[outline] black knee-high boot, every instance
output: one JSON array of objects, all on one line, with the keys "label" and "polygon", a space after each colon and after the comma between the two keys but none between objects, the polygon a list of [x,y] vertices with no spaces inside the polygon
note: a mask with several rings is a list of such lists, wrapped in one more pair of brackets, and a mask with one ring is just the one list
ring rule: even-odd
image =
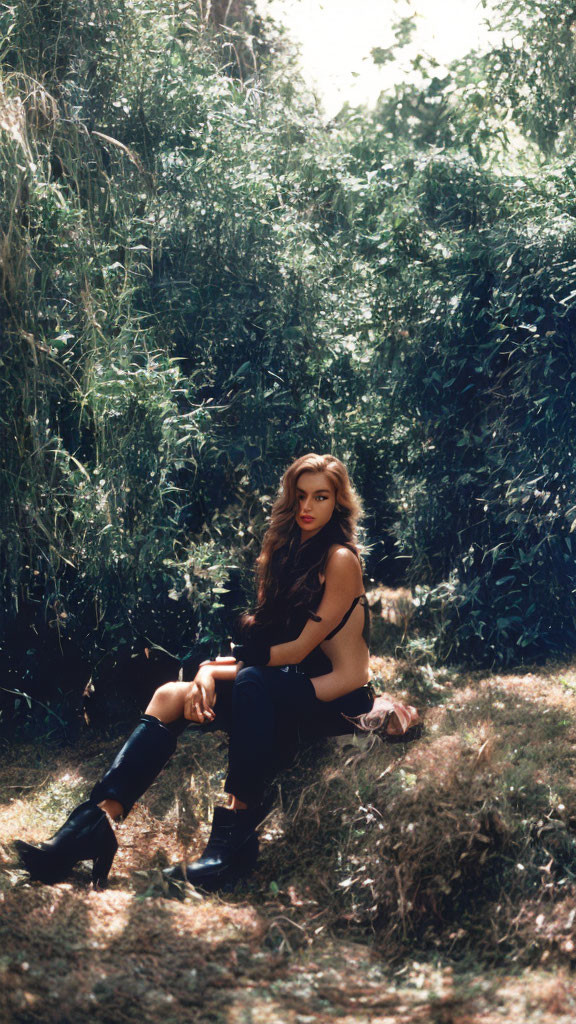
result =
[{"label": "black knee-high boot", "polygon": [[112,799],[122,803],[124,819],[138,798],[146,791],[168,761],[177,744],[177,735],[187,723],[173,723],[171,728],[153,716],[144,714],[105,775],[93,788],[89,798],[74,809],[68,819],[52,838],[38,846],[19,840],[15,844],[23,866],[29,871],[31,878],[51,884],[63,880],[80,860],[93,860],[92,878],[94,887],[104,887],[117,849],[117,841],[105,811],[97,805],[105,799]]},{"label": "black knee-high boot", "polygon": [[127,817],[136,801],[149,787],[169,760],[177,745],[177,735],[190,723],[183,719],[167,725],[154,716],[147,714],[143,714],[138,725],[130,736],[101,780],[93,787],[89,799],[94,803],[99,803],[106,799],[117,800],[123,806],[123,818]]}]

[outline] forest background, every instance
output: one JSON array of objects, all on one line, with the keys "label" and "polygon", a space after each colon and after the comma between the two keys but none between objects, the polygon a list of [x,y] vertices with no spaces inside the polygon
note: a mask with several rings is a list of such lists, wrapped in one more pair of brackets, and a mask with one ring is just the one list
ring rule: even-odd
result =
[{"label": "forest background", "polygon": [[[412,630],[403,637],[401,652],[419,663],[504,667],[573,650],[576,639],[575,315],[576,271],[575,7],[559,0],[499,0],[489,14],[507,33],[491,50],[456,59],[447,70],[420,56],[420,82],[400,82],[371,109],[345,107],[326,125],[300,76],[294,50],[282,26],[256,12],[251,0],[199,4],[196,0],[24,0],[0,9],[0,449],[1,723],[12,735],[91,721],[129,718],[145,690],[225,648],[238,611],[253,597],[253,566],[280,474],[292,459],[306,451],[331,451],[346,462],[364,502],[368,584],[407,585],[413,596]],[[385,64],[411,38],[411,22],[396,25],[397,47],[373,49],[374,60]]]},{"label": "forest background", "polygon": [[[395,1020],[406,1024],[571,1023],[576,1019],[576,717],[576,458],[576,135],[576,5],[565,0],[495,0],[484,7],[497,30],[490,46],[441,66],[423,53],[413,59],[416,75],[385,90],[373,108],[344,106],[328,123],[299,72],[297,55],[283,27],[244,0],[22,0],[0,4],[0,906],[0,1019],[23,1022],[104,1021],[231,1024],[253,1020],[287,1024]],[[394,590],[403,625],[387,622],[374,602],[371,672],[375,687],[423,710],[425,730],[418,742],[393,744],[357,734],[318,742],[281,775],[275,806],[260,827],[256,872],[229,894],[171,891],[161,869],[200,856],[227,766],[223,734],[186,729],[169,764],[118,829],[119,844],[108,891],[93,891],[85,863],[54,887],[31,881],[18,860],[14,839],[36,842],[55,831],[109,765],[155,687],[225,648],[238,611],[253,599],[253,567],[280,475],[294,457],[313,449],[345,460],[365,504],[366,582],[371,599]],[[385,67],[409,44],[414,27],[409,17],[396,23],[394,46],[376,43],[371,57]]]}]

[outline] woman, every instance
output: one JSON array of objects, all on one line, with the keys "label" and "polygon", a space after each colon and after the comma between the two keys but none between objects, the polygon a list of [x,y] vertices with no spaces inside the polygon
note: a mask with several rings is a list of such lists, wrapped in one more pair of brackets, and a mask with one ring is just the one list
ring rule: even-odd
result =
[{"label": "woman", "polygon": [[165,765],[176,747],[178,735],[193,722],[204,730],[225,729],[229,734],[229,768],[225,784],[229,806],[215,807],[210,838],[202,856],[183,871],[179,865],[165,871],[165,876],[213,889],[246,873],[256,861],[258,850],[256,828],[271,808],[271,781],[278,770],[289,765],[302,739],[355,731],[350,718],[371,710],[374,697],[369,681],[369,616],[356,537],[361,507],[342,462],[332,456],[310,453],[298,459],[285,471],[257,563],[258,597],[255,612],[241,616],[241,644],[234,646],[234,656],[203,663],[192,682],[171,682],[158,687],[140,722],[103,778],[51,839],[37,847],[22,841],[16,843],[20,858],[32,878],[51,883],[65,878],[79,860],[93,860],[93,885],[104,887],[117,847],[113,822],[125,817]]}]

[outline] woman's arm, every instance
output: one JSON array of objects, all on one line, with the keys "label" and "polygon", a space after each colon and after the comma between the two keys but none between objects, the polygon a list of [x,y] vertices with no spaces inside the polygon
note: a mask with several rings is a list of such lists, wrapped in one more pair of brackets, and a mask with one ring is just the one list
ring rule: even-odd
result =
[{"label": "woman's arm", "polygon": [[295,640],[271,647],[267,666],[275,666],[300,663],[313,650],[317,647],[342,619],[355,597],[363,592],[362,572],[358,558],[349,548],[337,548],[326,565],[324,595],[316,613],[322,620],[318,622],[309,620],[300,634]]},{"label": "woman's arm", "polygon": [[214,680],[233,681],[236,677],[237,673],[242,666],[242,663],[234,660],[234,663],[212,663],[209,667],[210,674]]},{"label": "woman's arm", "polygon": [[[219,655],[214,659],[209,659],[202,662],[201,661],[200,668],[208,668],[210,671],[212,668],[219,669],[225,666],[237,667],[238,661],[233,655]],[[229,679],[228,675],[224,674],[224,676],[218,675],[214,678],[224,678]]]},{"label": "woman's arm", "polygon": [[201,723],[215,719],[213,709],[216,702],[216,680],[233,681],[242,665],[241,661],[230,665],[230,659],[226,658],[225,663],[205,662],[201,665],[194,679],[189,684],[184,700],[184,718]]}]

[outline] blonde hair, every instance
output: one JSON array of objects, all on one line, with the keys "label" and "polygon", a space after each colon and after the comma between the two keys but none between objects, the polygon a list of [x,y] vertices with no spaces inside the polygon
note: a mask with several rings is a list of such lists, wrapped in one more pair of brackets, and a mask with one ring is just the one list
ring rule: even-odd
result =
[{"label": "blonde hair", "polygon": [[[255,613],[242,615],[240,622],[243,627],[263,623],[281,598],[292,607],[310,603],[319,587],[318,573],[324,571],[327,555],[331,544],[338,543],[352,549],[362,564],[357,534],[358,523],[363,513],[362,503],[351,482],[345,465],[337,458],[329,454],[322,455],[311,452],[296,459],[283,474],[278,493],[271,510],[270,524],[264,536],[261,551],[256,561],[257,605]],[[312,538],[303,545],[307,550],[307,561],[290,574],[290,568],[295,565],[300,547],[300,530],[296,521],[298,506],[297,483],[303,472],[326,473],[334,489],[335,506],[330,522],[320,531],[321,536]]]}]

